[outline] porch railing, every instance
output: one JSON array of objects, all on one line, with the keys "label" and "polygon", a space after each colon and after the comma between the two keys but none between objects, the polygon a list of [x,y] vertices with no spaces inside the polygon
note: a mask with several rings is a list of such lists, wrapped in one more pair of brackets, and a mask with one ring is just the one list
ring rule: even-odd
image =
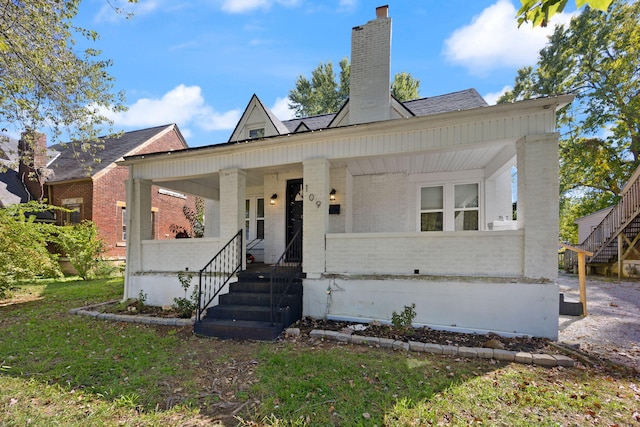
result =
[{"label": "porch railing", "polygon": [[288,307],[283,308],[282,304],[294,281],[300,277],[302,261],[302,228],[300,227],[295,233],[281,256],[271,269],[270,282],[271,324],[274,326],[278,312],[282,313],[281,323],[286,327],[289,323],[290,311]]},{"label": "porch railing", "polygon": [[196,316],[196,321],[199,322],[202,318],[203,313],[218,295],[233,276],[237,272],[242,268],[243,236],[243,231],[239,230],[230,240],[207,264],[204,268],[199,271],[198,306]]},{"label": "porch railing", "polygon": [[589,258],[592,263],[608,247],[612,245],[617,236],[640,214],[640,175],[639,175],[633,182],[628,183],[629,187],[624,193],[621,200],[613,208],[595,229],[591,233],[579,247],[594,254]]}]

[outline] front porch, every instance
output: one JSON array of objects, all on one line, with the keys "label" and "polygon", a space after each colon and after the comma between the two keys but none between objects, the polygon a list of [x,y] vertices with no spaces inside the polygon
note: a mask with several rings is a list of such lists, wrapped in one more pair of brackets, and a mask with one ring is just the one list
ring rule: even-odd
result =
[{"label": "front porch", "polygon": [[[163,305],[182,295],[176,273],[198,271],[240,229],[246,242],[262,237],[261,261],[273,265],[284,252],[294,229],[302,228],[303,314],[317,317],[335,316],[388,321],[392,312],[416,301],[420,323],[442,327],[557,337],[558,290],[554,283],[557,274],[558,194],[557,133],[553,132],[555,108],[564,101],[545,99],[523,102],[517,115],[513,106],[499,106],[288,135],[126,159],[131,169],[127,200],[130,215],[125,297],[136,297],[141,290],[148,294],[150,304]],[[147,215],[152,184],[205,199],[204,238],[152,241]],[[246,270],[246,248],[243,244],[240,270]],[[517,199],[517,213],[512,212],[512,200]],[[517,185],[511,178],[517,169]],[[348,290],[340,293],[334,285]]]}]

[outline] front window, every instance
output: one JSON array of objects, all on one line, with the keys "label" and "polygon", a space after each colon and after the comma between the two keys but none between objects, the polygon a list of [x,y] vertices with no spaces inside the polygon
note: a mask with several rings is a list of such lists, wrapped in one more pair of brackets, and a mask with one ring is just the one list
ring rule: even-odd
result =
[{"label": "front window", "polygon": [[264,198],[252,198],[245,200],[245,236],[248,242],[255,239],[264,239],[264,221],[265,219]]},{"label": "front window", "polygon": [[456,231],[467,230],[478,230],[478,214],[479,210],[478,197],[478,186],[477,182],[472,184],[463,184],[454,186],[454,192],[455,204],[454,208],[455,228]]},{"label": "front window", "polygon": [[426,232],[431,231],[464,231],[479,230],[480,218],[480,183],[462,183],[458,184],[450,183],[439,185],[424,186],[419,188],[419,217],[419,223],[420,231]]},{"label": "front window", "polygon": [[443,225],[444,201],[442,186],[434,186],[432,187],[425,187],[421,188],[420,231],[443,231]]}]

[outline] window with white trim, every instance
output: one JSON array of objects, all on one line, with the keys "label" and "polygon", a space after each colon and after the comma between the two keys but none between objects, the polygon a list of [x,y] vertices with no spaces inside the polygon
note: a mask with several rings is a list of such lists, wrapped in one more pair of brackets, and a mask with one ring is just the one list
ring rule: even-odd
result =
[{"label": "window with white trim", "polygon": [[443,231],[444,199],[444,187],[442,186],[421,187],[420,220],[420,231]]},{"label": "window with white trim", "polygon": [[469,183],[450,183],[437,185],[419,186],[419,230],[424,232],[429,231],[462,231],[479,230],[480,218],[480,186],[478,182]]},{"label": "window with white trim", "polygon": [[471,184],[464,184],[454,185],[454,216],[455,230],[457,231],[478,230],[479,216],[479,201],[478,183],[473,183]]},{"label": "window with white trim", "polygon": [[250,198],[245,200],[245,237],[248,242],[255,239],[264,239],[264,217],[265,211],[264,206],[264,198]]}]

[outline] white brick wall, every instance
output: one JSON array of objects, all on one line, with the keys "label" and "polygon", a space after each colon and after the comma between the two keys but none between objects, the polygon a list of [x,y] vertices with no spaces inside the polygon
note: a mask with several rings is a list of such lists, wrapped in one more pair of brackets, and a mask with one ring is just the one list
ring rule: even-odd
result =
[{"label": "white brick wall", "polygon": [[390,98],[390,86],[391,18],[379,18],[352,30],[352,36],[349,111],[349,120],[351,124],[364,123],[382,120],[387,120],[391,118]]},{"label": "white brick wall", "polygon": [[353,221],[353,232],[359,233],[366,232],[392,232],[409,231],[406,227],[408,211],[407,206],[407,193],[409,189],[407,178],[404,174],[390,174],[388,175],[374,175],[358,176],[353,178],[353,202],[354,206]]},{"label": "white brick wall", "polygon": [[150,272],[174,272],[183,271],[187,268],[191,271],[197,272],[206,265],[228,240],[223,241],[218,238],[200,238],[194,239],[152,240],[147,240],[142,242],[142,269],[139,271]]},{"label": "white brick wall", "polygon": [[326,235],[326,265],[327,273],[366,274],[413,274],[415,269],[424,275],[492,276],[511,277],[521,277],[523,273],[523,244],[524,236],[521,230],[514,231],[477,231],[434,233],[374,233],[330,234]]},{"label": "white brick wall", "polygon": [[531,136],[521,139],[517,144],[518,158],[517,162],[518,172],[518,228],[525,228],[524,255],[525,259],[524,274],[527,277],[553,280],[557,279],[557,257],[559,229],[558,174],[559,176],[557,133],[538,136]]}]

